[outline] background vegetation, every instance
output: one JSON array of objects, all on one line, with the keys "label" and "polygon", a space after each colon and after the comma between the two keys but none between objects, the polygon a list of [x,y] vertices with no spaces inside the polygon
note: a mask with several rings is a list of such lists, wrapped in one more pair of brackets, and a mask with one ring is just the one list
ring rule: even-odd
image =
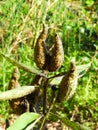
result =
[{"label": "background vegetation", "polygon": [[[59,70],[54,73],[50,73],[50,75],[54,75],[64,71],[68,69],[70,61],[72,57],[76,57],[76,65],[85,70],[82,72],[86,74],[82,76],[84,77],[79,78],[78,84],[76,92],[74,96],[71,100],[62,102],[60,106],[54,107],[53,112],[58,108],[60,114],[65,115],[70,119],[90,127],[92,130],[97,130],[98,126],[98,2],[93,0],[79,0],[75,1],[67,0],[69,1],[59,0],[42,0],[38,1],[34,0],[10,0],[12,1],[6,0],[2,0],[0,3],[0,51],[9,56],[15,58],[17,54],[19,58],[18,61],[30,66],[32,66],[38,69],[34,63],[33,50],[35,44],[38,36],[42,27],[42,22],[48,25],[50,29],[49,32],[49,41],[46,41],[52,43],[53,32],[56,31],[60,36],[63,43],[65,56],[64,62],[62,66]],[[8,86],[9,80],[14,66],[5,59],[6,58],[0,57],[0,91],[6,91]],[[20,69],[20,77],[19,81],[22,86],[30,84],[34,75],[30,73]],[[9,108],[7,102],[0,102],[0,118],[1,116],[0,122],[3,122],[8,115]],[[89,64],[91,62],[90,68],[86,69],[85,65]],[[55,117],[51,116],[47,119],[56,120]],[[14,45],[17,45],[17,53],[15,52]]]}]

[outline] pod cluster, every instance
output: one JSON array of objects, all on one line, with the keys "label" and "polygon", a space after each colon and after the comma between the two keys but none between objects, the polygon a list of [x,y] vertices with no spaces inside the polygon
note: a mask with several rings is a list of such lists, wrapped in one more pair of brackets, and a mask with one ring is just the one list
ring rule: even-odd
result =
[{"label": "pod cluster", "polygon": [[70,64],[70,68],[63,78],[59,86],[57,97],[57,102],[60,102],[64,100],[67,100],[72,97],[75,92],[77,85],[78,78],[77,77],[77,69],[75,63],[76,62],[71,62]]},{"label": "pod cluster", "polygon": [[36,64],[40,69],[45,70],[49,70],[47,71],[51,72],[55,71],[60,68],[63,62],[64,58],[64,52],[62,43],[60,38],[57,33],[56,35],[55,33],[53,45],[52,49],[48,49],[45,42],[47,38],[48,30],[48,28],[44,25],[43,24],[43,29],[37,40],[34,50],[34,59]]}]

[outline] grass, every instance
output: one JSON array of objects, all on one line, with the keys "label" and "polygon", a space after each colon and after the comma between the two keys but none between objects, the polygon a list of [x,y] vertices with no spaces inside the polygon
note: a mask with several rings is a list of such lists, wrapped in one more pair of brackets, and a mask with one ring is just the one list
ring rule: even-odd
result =
[{"label": "grass", "polygon": [[[86,118],[82,117],[85,122],[85,119],[88,126],[94,122],[97,123],[98,114],[97,116],[98,111],[97,107],[98,101],[98,96],[97,92],[98,86],[98,74],[97,76],[98,68],[98,54],[93,59],[92,58],[97,48],[98,50],[98,37],[97,33],[98,29],[98,22],[96,10],[97,10],[97,6],[91,4],[91,7],[87,6],[87,10],[82,4],[81,1],[77,1],[49,0],[40,0],[39,2],[35,0],[32,1],[30,0],[23,1],[19,0],[14,0],[9,2],[8,0],[4,0],[0,2],[0,51],[14,58],[18,56],[18,60],[23,63],[37,68],[34,62],[33,51],[34,46],[36,42],[38,36],[42,27],[42,23],[48,24],[49,28],[49,34],[50,38],[48,42],[52,42],[51,36],[53,36],[53,32],[56,31],[60,36],[64,45],[65,59],[61,69],[58,71],[63,71],[67,69],[70,61],[72,57],[76,57],[77,65],[78,66],[89,63],[92,59],[92,64],[87,73],[83,77],[79,79],[77,90],[74,97],[71,102],[71,104],[69,100],[68,105],[66,107],[66,102],[62,104],[63,108],[62,114],[67,107],[69,116],[69,114],[71,118],[72,115],[69,110],[69,103],[70,105],[70,110],[74,112],[73,106],[76,105],[79,113],[85,116],[87,111],[81,110],[81,106],[88,109],[88,111],[92,111],[92,117],[86,116],[90,118],[90,123]],[[1,56],[0,63],[0,90],[3,91],[7,90],[8,85],[11,74],[14,66],[7,61]],[[34,75],[33,75],[20,69],[20,78],[19,80],[22,86],[30,83]],[[0,114],[2,115],[7,112],[5,106],[6,108],[6,102],[2,102],[0,105]],[[14,46],[17,45],[17,49],[15,51]],[[92,129],[94,128],[94,125],[91,125]],[[94,6],[95,10],[91,10]]]}]

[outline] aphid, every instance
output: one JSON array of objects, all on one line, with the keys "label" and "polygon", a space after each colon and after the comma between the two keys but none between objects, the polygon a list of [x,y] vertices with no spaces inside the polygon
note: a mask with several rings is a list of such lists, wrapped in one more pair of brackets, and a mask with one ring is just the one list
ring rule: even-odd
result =
[{"label": "aphid", "polygon": [[43,29],[37,40],[34,50],[34,59],[37,66],[41,69],[45,69],[46,57],[46,53],[45,44],[44,43],[47,37],[48,30],[46,26],[44,25],[43,24]]},{"label": "aphid", "polygon": [[54,41],[54,45],[50,53],[51,53],[50,62],[48,66],[48,70],[51,72],[55,71],[60,68],[64,60],[64,52],[62,43],[60,38],[57,33],[56,35],[55,33]]},{"label": "aphid", "polygon": [[77,73],[77,69],[75,63],[76,62],[71,62],[70,68],[66,74],[63,78],[59,86],[57,97],[57,102],[60,102],[64,100],[67,100],[72,97],[75,92],[77,85],[77,79],[78,81]]}]

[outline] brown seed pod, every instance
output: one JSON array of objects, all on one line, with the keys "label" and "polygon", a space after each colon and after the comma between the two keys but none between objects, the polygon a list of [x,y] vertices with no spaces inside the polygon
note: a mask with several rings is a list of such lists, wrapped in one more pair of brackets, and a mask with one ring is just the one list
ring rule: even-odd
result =
[{"label": "brown seed pod", "polygon": [[50,63],[48,65],[48,70],[51,72],[55,71],[60,68],[64,60],[64,52],[62,43],[60,38],[56,33],[54,39],[54,44],[53,48],[52,48],[50,53],[51,55],[50,59]]},{"label": "brown seed pod", "polygon": [[29,111],[29,103],[25,97],[21,97],[23,98],[14,99],[9,101],[10,109],[11,107],[11,112],[15,113],[15,114],[19,115],[25,112]]},{"label": "brown seed pod", "polygon": [[44,41],[45,43],[45,41],[47,37],[48,30],[46,26],[44,25],[43,24],[43,29],[37,40],[34,50],[34,59],[36,64],[40,69],[44,69],[45,68],[46,58],[46,53],[45,50],[46,52]]},{"label": "brown seed pod", "polygon": [[13,72],[12,75],[12,76],[9,83],[8,90],[11,90],[12,89],[20,86],[18,82],[19,76],[19,72],[17,67],[16,67]]},{"label": "brown seed pod", "polygon": [[[12,112],[18,115],[19,115],[27,111],[28,107],[28,103],[26,99],[24,98],[26,97],[21,97],[23,98],[14,99],[9,101],[9,104]],[[13,89],[17,87],[20,87],[18,80],[19,78],[19,73],[18,68],[15,68],[12,74],[12,75],[8,88],[9,90]]]},{"label": "brown seed pod", "polygon": [[57,97],[57,102],[60,102],[64,100],[67,100],[72,97],[75,92],[77,86],[77,82],[78,78],[77,75],[77,71],[76,67],[75,62],[71,62],[70,69],[69,70],[63,78],[59,86]]}]

